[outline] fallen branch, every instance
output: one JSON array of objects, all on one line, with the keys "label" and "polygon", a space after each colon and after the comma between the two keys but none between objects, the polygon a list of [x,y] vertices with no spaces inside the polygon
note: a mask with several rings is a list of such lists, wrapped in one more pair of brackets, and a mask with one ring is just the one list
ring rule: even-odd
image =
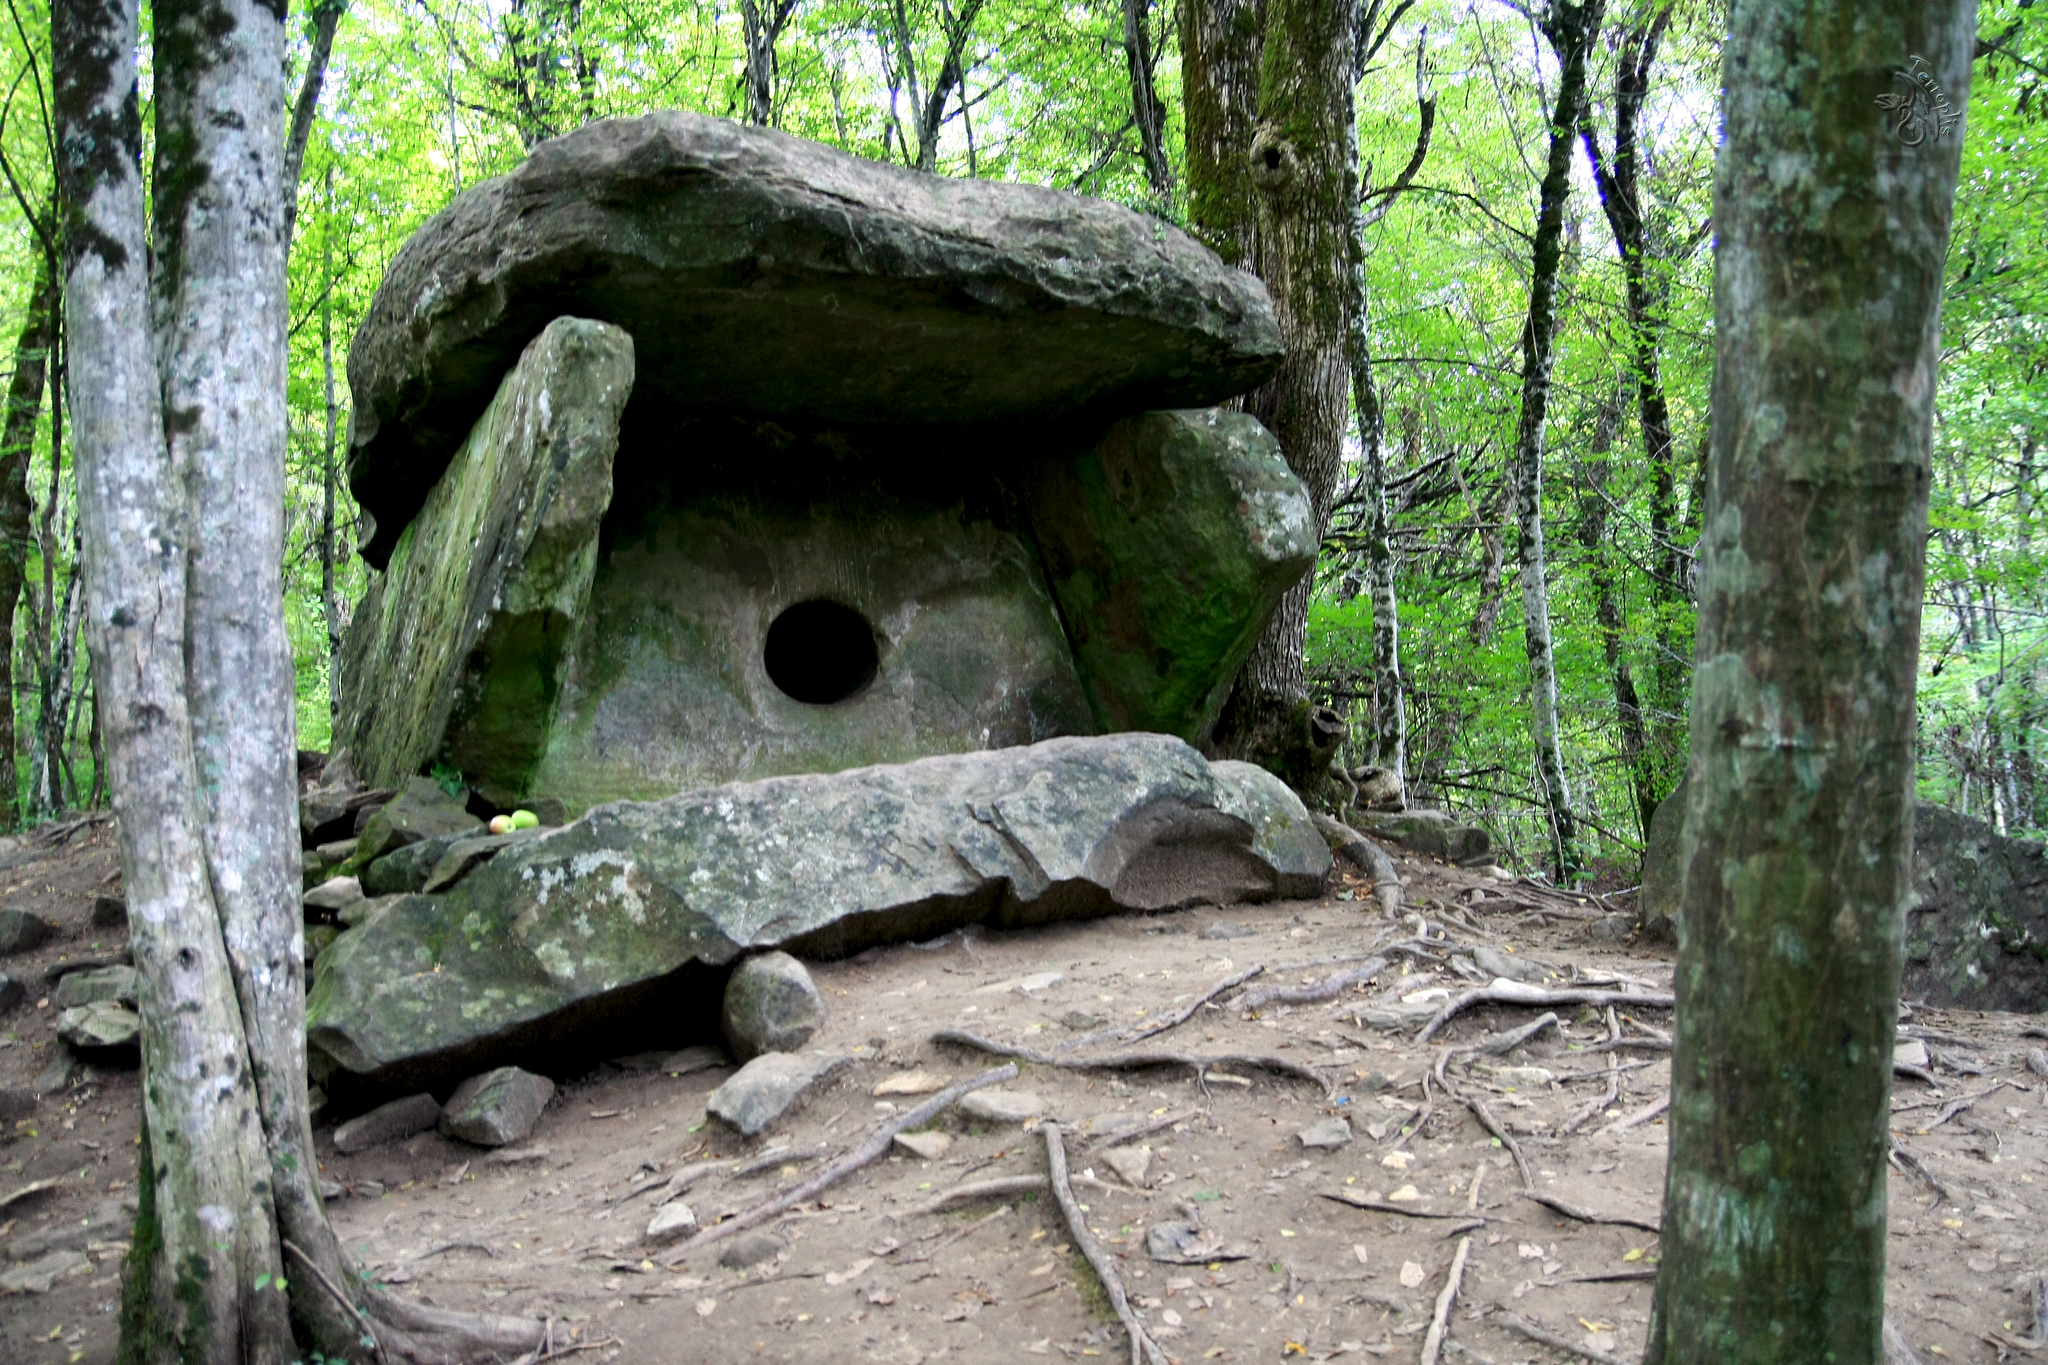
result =
[{"label": "fallen branch", "polygon": [[1621,1050],[1637,1050],[1667,1052],[1672,1051],[1672,1040],[1656,1038],[1622,1038],[1595,1043],[1572,1049],[1574,1053],[1596,1054]]},{"label": "fallen branch", "polygon": [[1634,1227],[1649,1232],[1661,1235],[1661,1221],[1639,1218],[1628,1215],[1608,1215],[1584,1209],[1552,1196],[1531,1190],[1525,1192],[1525,1197],[1569,1218],[1585,1223]]},{"label": "fallen branch", "polygon": [[1526,1189],[1533,1191],[1535,1187],[1532,1171],[1519,1145],[1491,1113],[1483,1102],[1474,1097],[1458,1095],[1481,1123],[1511,1154],[1523,1179]]},{"label": "fallen branch", "polygon": [[785,1148],[768,1151],[735,1167],[731,1173],[732,1178],[738,1178],[777,1168],[786,1163],[812,1160],[830,1153],[830,1147],[819,1146],[806,1148]]},{"label": "fallen branch", "polygon": [[898,1115],[872,1132],[861,1144],[810,1177],[727,1220],[702,1229],[689,1238],[663,1263],[673,1269],[702,1247],[768,1220],[785,1210],[807,1202],[827,1188],[887,1154],[897,1133],[926,1124],[971,1091],[1018,1076],[1018,1068],[1013,1064],[990,1070],[946,1089],[915,1108]]},{"label": "fallen branch", "polygon": [[1258,1054],[1231,1054],[1211,1056],[1160,1052],[1126,1053],[1094,1058],[1072,1058],[1002,1043],[959,1030],[948,1029],[931,1034],[931,1042],[967,1047],[996,1056],[1010,1057],[1040,1065],[1087,1071],[1128,1071],[1174,1066],[1190,1069],[1199,1077],[1207,1077],[1210,1067],[1228,1065],[1258,1068],[1307,1080],[1328,1096],[1333,1087],[1307,1066],[1273,1056]]},{"label": "fallen branch", "polygon": [[1667,1094],[1661,1098],[1629,1114],[1616,1119],[1597,1132],[1595,1137],[1632,1129],[1665,1113],[1670,1108],[1671,1096]]},{"label": "fallen branch", "polygon": [[1466,1220],[1471,1216],[1469,1211],[1457,1212],[1436,1212],[1353,1194],[1347,1191],[1323,1192],[1321,1197],[1357,1208],[1425,1220]]},{"label": "fallen branch", "polygon": [[1894,1163],[1916,1175],[1934,1191],[1940,1203],[1951,1204],[1956,1202],[1948,1189],[1917,1156],[1904,1147],[1894,1136],[1891,1143],[1890,1155]]},{"label": "fallen branch", "polygon": [[1156,1021],[1148,1021],[1120,1037],[1117,1041],[1126,1043],[1140,1041],[1176,1027],[1190,1018],[1201,1008],[1220,996],[1263,973],[1266,969],[1261,965],[1256,965],[1215,985],[1173,1016]]},{"label": "fallen branch", "polygon": [[1040,1128],[1045,1144],[1051,1188],[1074,1242],[1094,1270],[1111,1305],[1130,1337],[1132,1365],[1170,1365],[1164,1351],[1152,1340],[1130,1306],[1114,1264],[1090,1232],[1070,1186],[1061,1128],[1056,1122],[1046,1122]]},{"label": "fallen branch", "polygon": [[1497,1304],[1494,1316],[1501,1325],[1535,1342],[1577,1355],[1598,1365],[1627,1365],[1620,1358],[1574,1341],[1515,1315]]},{"label": "fallen branch", "polygon": [[1191,1108],[1143,1122],[1129,1127],[1117,1129],[1091,1143],[1086,1150],[1090,1154],[1103,1149],[1119,1146],[1162,1130],[1197,1116],[1205,1112],[1197,1108]]},{"label": "fallen branch", "polygon": [[1436,1365],[1442,1349],[1450,1311],[1460,1288],[1470,1245],[1470,1235],[1460,1238],[1445,1286],[1436,1301],[1434,1314],[1425,1338],[1420,1365]]},{"label": "fallen branch", "polygon": [[1334,999],[1348,987],[1370,979],[1390,965],[1386,956],[1375,956],[1361,965],[1332,975],[1319,983],[1303,986],[1274,986],[1248,992],[1237,1001],[1235,1007],[1241,1017],[1269,1005],[1293,1005],[1315,1003]]},{"label": "fallen branch", "polygon": [[1485,1040],[1451,1049],[1452,1054],[1502,1055],[1544,1031],[1559,1024],[1558,1016],[1553,1012],[1547,1012],[1535,1021]]},{"label": "fallen branch", "polygon": [[[1012,1196],[1043,1191],[1049,1188],[1049,1180],[1043,1173],[996,1178],[957,1186],[904,1213],[888,1215],[895,1218],[944,1212],[958,1205],[986,1198],[1008,1198]],[[1105,1181],[1081,1175],[1071,1177],[1071,1182],[1108,1193],[1118,1192],[1119,1188]]]},{"label": "fallen branch", "polygon": [[1442,1026],[1459,1013],[1477,1004],[1490,1003],[1548,1007],[1589,1004],[1600,1005],[1625,1005],[1671,1008],[1675,1002],[1672,994],[1634,993],[1581,989],[1551,990],[1500,980],[1489,986],[1470,991],[1446,1003],[1414,1039],[1418,1044],[1428,1042]]}]

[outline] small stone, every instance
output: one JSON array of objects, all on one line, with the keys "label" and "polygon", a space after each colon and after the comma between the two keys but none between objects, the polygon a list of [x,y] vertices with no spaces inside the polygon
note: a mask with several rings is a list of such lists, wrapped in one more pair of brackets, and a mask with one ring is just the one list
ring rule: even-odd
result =
[{"label": "small stone", "polygon": [[698,1226],[698,1220],[690,1207],[680,1201],[674,1201],[658,1209],[646,1230],[646,1239],[657,1244],[667,1243],[695,1231]]},{"label": "small stone", "polygon": [[128,920],[125,900],[119,897],[100,895],[95,898],[91,921],[92,927],[107,929],[126,928]]},{"label": "small stone", "polygon": [[824,1021],[824,1004],[808,972],[798,960],[784,952],[772,951],[753,955],[741,963],[727,983],[721,1020],[725,1038],[734,1056],[743,1062],[770,1052],[793,1052],[808,1044]]},{"label": "small stone", "polygon": [[107,1000],[135,1007],[139,996],[139,974],[133,967],[116,965],[95,969],[72,972],[60,979],[54,997],[54,1005],[62,1011]]},{"label": "small stone", "polygon": [[343,1197],[346,1192],[346,1187],[338,1180],[323,1178],[319,1181],[319,1191],[323,1201],[329,1202]]},{"label": "small stone", "polygon": [[1545,1068],[1534,1066],[1508,1066],[1496,1068],[1492,1071],[1492,1079],[1504,1087],[1515,1089],[1545,1089],[1555,1080],[1555,1073]]},{"label": "small stone", "polygon": [[383,1144],[409,1137],[434,1127],[440,1116],[441,1107],[431,1094],[421,1093],[387,1103],[337,1127],[334,1134],[334,1144],[339,1153],[350,1154]]},{"label": "small stone", "polygon": [[140,1030],[140,1018],[135,1011],[109,1000],[103,1000],[64,1010],[55,1020],[56,1036],[74,1048],[93,1050],[136,1045]]},{"label": "small stone", "polygon": [[1894,1065],[1907,1065],[1925,1068],[1929,1063],[1928,1049],[1923,1041],[1916,1039],[1909,1040],[1901,1039],[1896,1042],[1894,1052]]},{"label": "small stone", "polygon": [[358,839],[351,837],[320,844],[315,851],[321,861],[330,866],[337,866],[348,861],[355,854],[358,844]]},{"label": "small stone", "polygon": [[671,1076],[685,1076],[700,1071],[728,1065],[728,1060],[722,1049],[711,1045],[697,1045],[669,1054],[659,1067],[661,1073]]},{"label": "small stone", "polygon": [[305,910],[327,916],[335,916],[366,898],[361,882],[356,876],[330,878],[305,894],[302,901]]},{"label": "small stone", "polygon": [[26,986],[15,978],[0,972],[0,1014],[6,1014],[24,1003],[27,997]]},{"label": "small stone", "polygon": [[37,1095],[46,1096],[69,1089],[91,1070],[67,1052],[54,1057],[50,1062],[36,1077],[31,1087]]},{"label": "small stone", "polygon": [[874,1087],[871,1093],[875,1097],[919,1095],[933,1093],[944,1088],[946,1083],[944,1078],[919,1069],[899,1072],[885,1078]]},{"label": "small stone", "polygon": [[960,1101],[959,1108],[971,1117],[993,1122],[1020,1123],[1043,1116],[1047,1111],[1046,1101],[1035,1093],[985,1089],[972,1092]]},{"label": "small stone", "polygon": [[1343,1117],[1334,1117],[1299,1131],[1297,1135],[1303,1147],[1313,1150],[1334,1150],[1351,1143],[1354,1135],[1348,1120]]},{"label": "small stone", "polygon": [[894,1139],[895,1144],[923,1160],[937,1160],[944,1156],[953,1143],[952,1136],[941,1132],[928,1131],[915,1133],[898,1133]]},{"label": "small stone", "polygon": [[1211,924],[1202,930],[1199,937],[1206,940],[1225,940],[1254,937],[1255,931],[1241,924],[1227,923]]},{"label": "small stone", "polygon": [[10,954],[32,950],[42,943],[48,932],[48,924],[36,915],[17,909],[0,909],[0,954]]},{"label": "small stone", "polygon": [[756,1232],[735,1237],[718,1256],[718,1264],[723,1268],[743,1270],[776,1258],[784,1248],[782,1240],[770,1233]]},{"label": "small stone", "polygon": [[1488,976],[1533,984],[1543,984],[1552,973],[1548,965],[1517,954],[1507,954],[1484,944],[1472,949],[1472,957],[1476,966]]},{"label": "small stone", "polygon": [[529,1135],[556,1088],[549,1078],[508,1065],[466,1080],[457,1089],[439,1115],[438,1126],[442,1134],[481,1146],[502,1147]]},{"label": "small stone", "polygon": [[706,1111],[737,1129],[743,1135],[752,1137],[796,1106],[820,1082],[849,1063],[849,1058],[837,1054],[768,1052],[753,1059],[723,1083],[709,1098]]},{"label": "small stone", "polygon": [[1069,1010],[1059,1019],[1062,1025],[1071,1031],[1083,1032],[1102,1027],[1108,1022],[1104,1016],[1089,1013],[1079,1010]]},{"label": "small stone", "polygon": [[1150,1148],[1117,1147],[1109,1149],[1102,1154],[1102,1161],[1126,1183],[1136,1188],[1149,1188],[1148,1174],[1153,1155]]},{"label": "small stone", "polygon": [[1611,914],[1590,923],[1585,932],[1587,938],[1595,942],[1616,943],[1627,938],[1634,930],[1634,919],[1626,914]]}]

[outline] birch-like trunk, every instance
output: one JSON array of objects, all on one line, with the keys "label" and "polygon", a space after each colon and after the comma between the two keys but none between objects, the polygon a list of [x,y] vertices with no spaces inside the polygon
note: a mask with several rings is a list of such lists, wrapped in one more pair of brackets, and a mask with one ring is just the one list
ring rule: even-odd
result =
[{"label": "birch-like trunk", "polygon": [[1361,455],[1358,497],[1365,509],[1367,575],[1373,612],[1373,681],[1374,763],[1399,777],[1405,791],[1405,753],[1406,723],[1405,690],[1399,664],[1399,629],[1390,509],[1388,505],[1384,413],[1371,367],[1365,305],[1362,214],[1355,214],[1351,250],[1355,278],[1347,350]]},{"label": "birch-like trunk", "polygon": [[14,621],[25,578],[33,515],[27,480],[55,333],[58,301],[49,255],[38,250],[36,270],[14,356],[14,367],[7,391],[4,426],[0,426],[0,809],[9,828],[17,822],[19,785],[16,762],[16,719],[14,703]]},{"label": "birch-like trunk", "polygon": [[1529,311],[1522,336],[1523,365],[1520,415],[1513,457],[1516,472],[1521,600],[1530,685],[1531,735],[1551,833],[1553,874],[1560,886],[1576,879],[1580,865],[1577,823],[1566,779],[1560,737],[1542,502],[1545,434],[1553,359],[1557,284],[1561,266],[1563,217],[1570,186],[1570,163],[1585,90],[1587,57],[1603,18],[1604,0],[1587,0],[1575,7],[1559,2],[1546,11],[1542,29],[1561,61],[1558,88],[1552,111],[1548,154],[1533,241]]},{"label": "birch-like trunk", "polygon": [[1972,0],[1735,0],[1724,57],[1724,137],[1716,167],[1716,372],[1677,925],[1676,1032],[1662,1252],[1646,1365],[1830,1361],[1874,1365],[1881,1360],[1888,1201],[1889,1094],[1911,842],[1916,680],[1943,272],[1963,132],[1922,123],[1908,146],[1879,100],[1916,91],[1902,74],[1917,55],[1957,116],[1966,108],[1975,28]]}]

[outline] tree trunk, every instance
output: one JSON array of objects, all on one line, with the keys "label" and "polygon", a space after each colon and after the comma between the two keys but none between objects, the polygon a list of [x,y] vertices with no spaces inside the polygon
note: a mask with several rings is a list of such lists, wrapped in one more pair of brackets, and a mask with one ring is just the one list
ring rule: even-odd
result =
[{"label": "tree trunk", "polygon": [[1736,0],[1724,57],[1724,130],[1716,172],[1716,372],[1677,933],[1677,1008],[1663,1250],[1645,1365],[1810,1361],[1876,1365],[1882,1352],[1891,1063],[1911,841],[1917,667],[1941,292],[1962,132],[1923,125],[1918,145],[1904,144],[1878,99],[1914,90],[1900,71],[1918,53],[1957,114],[1966,108],[1975,18],[1970,0]]},{"label": "tree trunk", "polygon": [[1258,111],[1266,0],[1178,0],[1183,85],[1188,222],[1191,232],[1232,265],[1251,270],[1257,265],[1258,219],[1249,156]]},{"label": "tree trunk", "polygon": [[1385,431],[1384,413],[1371,368],[1366,310],[1361,213],[1354,213],[1351,253],[1354,283],[1347,352],[1361,452],[1358,498],[1365,508],[1366,555],[1373,613],[1373,708],[1375,765],[1390,771],[1405,784],[1406,736],[1405,690],[1399,664],[1399,630],[1390,511],[1386,492]]},{"label": "tree trunk", "polygon": [[1622,414],[1622,393],[1598,407],[1594,436],[1586,459],[1579,528],[1580,542],[1590,565],[1595,601],[1595,621],[1614,692],[1623,761],[1629,771],[1641,834],[1647,842],[1651,819],[1663,794],[1658,790],[1648,748],[1645,721],[1626,646],[1621,595],[1609,534],[1608,502],[1613,438]]},{"label": "tree trunk", "polygon": [[321,303],[321,333],[325,411],[325,436],[322,467],[323,490],[320,547],[322,611],[327,643],[330,728],[339,718],[338,680],[342,646],[342,630],[337,590],[336,499],[339,410],[337,400],[332,324],[332,257],[333,169],[330,163],[325,174],[325,220],[323,224],[323,278],[326,282]]},{"label": "tree trunk", "polygon": [[1122,0],[1123,40],[1130,86],[1133,117],[1140,139],[1141,154],[1151,194],[1159,214],[1170,215],[1172,206],[1172,177],[1165,147],[1166,123],[1165,107],[1158,97],[1155,82],[1156,61],[1147,24],[1151,9],[1151,0]]},{"label": "tree trunk", "polygon": [[7,392],[4,426],[0,426],[0,807],[10,828],[19,821],[19,809],[13,669],[16,607],[24,584],[32,514],[27,478],[55,332],[58,301],[55,279],[48,256],[39,251],[22,328],[17,339],[13,373]]},{"label": "tree trunk", "polygon": [[1570,163],[1585,89],[1587,57],[1601,23],[1605,0],[1587,0],[1575,7],[1558,2],[1545,13],[1542,27],[1561,64],[1533,243],[1529,312],[1522,336],[1523,363],[1520,417],[1513,458],[1516,473],[1520,579],[1525,644],[1530,676],[1532,740],[1551,833],[1553,874],[1559,886],[1574,882],[1581,866],[1576,819],[1565,775],[1559,730],[1542,505],[1545,430],[1553,355],[1557,282],[1561,264],[1563,216],[1570,187]]},{"label": "tree trunk", "polygon": [[762,0],[741,0],[745,57],[745,121],[756,126],[773,126],[775,116],[776,43],[796,7],[796,0],[768,0],[765,8]]},{"label": "tree trunk", "polygon": [[[312,12],[311,50],[294,105],[284,153],[280,190],[284,207],[283,242],[288,256],[294,238],[298,211],[297,199],[305,153],[309,142],[338,25],[347,10],[347,0],[317,0]],[[331,274],[323,281],[323,288],[332,288]]]}]

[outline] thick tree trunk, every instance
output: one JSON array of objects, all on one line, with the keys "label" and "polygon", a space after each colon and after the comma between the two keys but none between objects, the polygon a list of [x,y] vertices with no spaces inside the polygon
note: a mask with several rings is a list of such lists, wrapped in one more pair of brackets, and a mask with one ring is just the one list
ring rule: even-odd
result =
[{"label": "thick tree trunk", "polygon": [[1966,108],[1975,16],[1971,0],[1736,0],[1724,57],[1724,129],[1715,191],[1717,359],[1681,875],[1669,1177],[1647,1363],[1880,1362],[1886,1249],[1888,1102],[1911,840],[1917,667],[1940,301],[1962,130],[1902,143],[1879,99],[1915,89],[1899,75],[1917,53],[1957,114]]},{"label": "thick tree trunk", "polygon": [[55,334],[58,303],[56,281],[48,256],[38,251],[35,276],[15,350],[14,368],[7,392],[4,426],[0,426],[0,811],[11,828],[19,819],[19,782],[17,770],[13,664],[16,607],[24,585],[32,515],[27,479]]},{"label": "thick tree trunk", "polygon": [[1542,30],[1559,57],[1560,73],[1533,243],[1529,311],[1522,337],[1523,362],[1520,418],[1513,457],[1518,495],[1519,571],[1526,652],[1529,666],[1532,739],[1551,832],[1553,873],[1560,886],[1575,880],[1580,867],[1577,823],[1566,779],[1560,738],[1542,506],[1545,433],[1553,356],[1557,284],[1562,258],[1563,217],[1570,186],[1570,163],[1585,90],[1587,57],[1601,24],[1605,0],[1587,0],[1575,7],[1559,1],[1546,12]]},{"label": "thick tree trunk", "polygon": [[1130,86],[1133,118],[1140,137],[1141,154],[1151,195],[1160,214],[1170,214],[1172,205],[1172,177],[1165,147],[1166,125],[1165,107],[1158,97],[1155,81],[1156,60],[1147,23],[1151,10],[1151,0],[1122,0],[1123,40]]},{"label": "thick tree trunk", "polygon": [[1257,264],[1258,219],[1249,157],[1258,111],[1266,0],[1178,0],[1178,24],[1181,40],[1188,220],[1191,231],[1231,265],[1254,270]]}]

